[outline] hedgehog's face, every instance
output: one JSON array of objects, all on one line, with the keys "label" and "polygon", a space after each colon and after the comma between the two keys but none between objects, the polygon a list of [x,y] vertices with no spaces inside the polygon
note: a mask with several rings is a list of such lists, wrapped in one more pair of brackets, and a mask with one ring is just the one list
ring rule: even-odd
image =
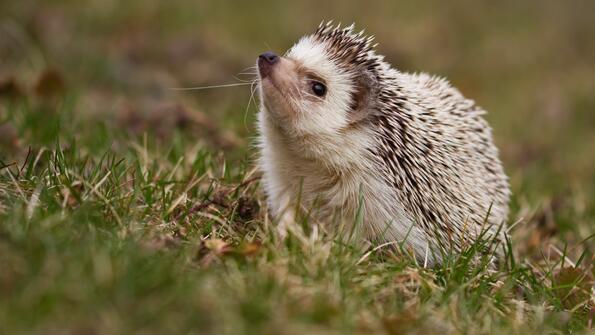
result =
[{"label": "hedgehog's face", "polygon": [[279,57],[270,52],[260,55],[257,62],[260,76],[259,92],[263,110],[277,126],[289,133],[300,135],[321,135],[339,132],[362,120],[367,111],[371,109],[372,97],[372,78],[357,66],[348,67],[337,60],[330,43],[315,34],[302,39],[288,51],[285,56]]}]

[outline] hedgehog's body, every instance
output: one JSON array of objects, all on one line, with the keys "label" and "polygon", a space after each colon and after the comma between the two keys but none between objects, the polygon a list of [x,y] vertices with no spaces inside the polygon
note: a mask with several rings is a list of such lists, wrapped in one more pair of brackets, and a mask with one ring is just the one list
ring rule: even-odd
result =
[{"label": "hedgehog's body", "polygon": [[423,74],[418,75],[404,74],[393,69],[374,52],[368,38],[353,34],[351,27],[343,29],[326,26],[320,27],[314,35],[304,38],[282,58],[269,53],[259,57],[261,110],[259,114],[260,146],[261,151],[260,166],[264,173],[263,182],[272,213],[285,225],[292,220],[298,200],[301,207],[311,212],[311,219],[331,224],[352,223],[360,212],[362,232],[372,241],[403,241],[412,248],[419,259],[434,263],[441,262],[441,250],[451,248],[457,252],[473,241],[484,228],[493,235],[507,218],[509,189],[489,127],[482,117],[483,111],[443,80]]}]

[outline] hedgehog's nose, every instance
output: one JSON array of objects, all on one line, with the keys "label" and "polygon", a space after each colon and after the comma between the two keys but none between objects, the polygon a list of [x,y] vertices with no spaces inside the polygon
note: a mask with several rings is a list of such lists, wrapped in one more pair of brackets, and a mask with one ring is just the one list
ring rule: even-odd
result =
[{"label": "hedgehog's nose", "polygon": [[277,63],[277,61],[278,63],[280,58],[275,54],[272,52],[268,51],[258,56],[258,67],[261,77],[263,78],[267,77],[270,73],[273,65]]},{"label": "hedgehog's nose", "polygon": [[276,54],[270,51],[266,51],[268,52],[265,52],[259,56],[259,59],[262,59],[271,65],[276,64],[274,63],[278,62],[279,58]]}]

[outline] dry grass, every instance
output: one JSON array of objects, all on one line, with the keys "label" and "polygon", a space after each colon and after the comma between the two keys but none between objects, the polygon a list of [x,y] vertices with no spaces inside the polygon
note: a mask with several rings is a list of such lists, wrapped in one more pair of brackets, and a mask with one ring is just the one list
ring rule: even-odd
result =
[{"label": "dry grass", "polygon": [[[266,0],[263,4],[190,1],[87,1],[85,6],[61,0],[42,4],[26,0],[0,4],[0,279],[0,333],[391,333],[589,333],[593,320],[593,253],[595,166],[592,144],[595,140],[595,80],[593,5],[589,1],[570,4],[559,2],[478,4],[433,2],[427,6],[375,1],[363,3],[323,2],[280,3]],[[174,87],[229,83],[253,63],[256,54],[265,49],[283,50],[323,19],[351,22],[377,35],[381,52],[400,69],[446,74],[455,85],[486,108],[513,187],[511,226],[513,251],[497,270],[472,260],[482,241],[440,268],[424,269],[401,248],[361,248],[307,222],[294,228],[287,239],[281,239],[268,218],[252,165],[251,141],[255,108],[250,102],[249,86],[191,93],[169,90]]]}]

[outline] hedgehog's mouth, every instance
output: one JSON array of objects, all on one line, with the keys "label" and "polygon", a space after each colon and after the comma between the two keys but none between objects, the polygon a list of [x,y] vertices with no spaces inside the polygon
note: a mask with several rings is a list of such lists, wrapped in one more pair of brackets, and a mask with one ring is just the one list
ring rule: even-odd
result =
[{"label": "hedgehog's mouth", "polygon": [[286,116],[294,114],[297,107],[295,99],[288,94],[287,90],[282,89],[278,83],[270,77],[260,79],[260,98],[270,113],[279,114]]},{"label": "hedgehog's mouth", "polygon": [[258,57],[257,65],[259,73],[260,98],[269,112],[284,117],[294,115],[298,109],[299,103],[299,81],[295,69],[295,65],[293,61],[282,57],[277,57],[272,63],[266,60],[265,56],[272,57],[266,53]]}]

